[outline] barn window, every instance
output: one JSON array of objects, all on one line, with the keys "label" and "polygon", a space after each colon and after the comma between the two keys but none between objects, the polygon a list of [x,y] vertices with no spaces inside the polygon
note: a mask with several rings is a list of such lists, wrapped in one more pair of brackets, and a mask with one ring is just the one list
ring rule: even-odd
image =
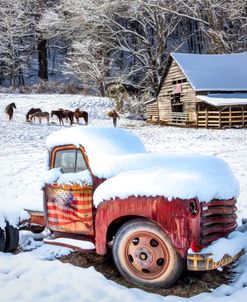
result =
[{"label": "barn window", "polygon": [[182,94],[178,93],[173,95],[172,94],[171,101],[172,112],[183,112],[183,103],[181,101],[181,95]]},{"label": "barn window", "polygon": [[175,80],[172,81],[172,84],[174,85],[187,82],[186,78],[183,79]]}]

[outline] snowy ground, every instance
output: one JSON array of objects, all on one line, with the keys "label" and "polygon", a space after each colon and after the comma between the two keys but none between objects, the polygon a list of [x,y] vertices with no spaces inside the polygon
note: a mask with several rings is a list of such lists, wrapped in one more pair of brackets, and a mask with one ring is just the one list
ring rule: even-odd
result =
[{"label": "snowy ground", "polygon": [[[23,208],[42,209],[42,193],[40,189],[41,174],[46,166],[46,153],[45,140],[48,134],[63,127],[69,127],[69,125],[59,126],[57,121],[54,117],[52,125],[25,123],[25,115],[31,107],[39,107],[44,111],[56,110],[61,107],[68,109],[74,109],[78,107],[89,112],[89,124],[94,125],[99,125],[112,127],[112,122],[104,113],[114,108],[109,100],[100,98],[64,95],[8,95],[0,94],[0,177],[1,181],[0,190],[0,216],[6,216],[13,221]],[[138,290],[124,288],[107,279],[93,268],[85,269],[79,268],[54,260],[57,255],[68,253],[67,249],[62,249],[46,246],[28,237],[23,237],[22,242],[23,248],[30,247],[32,251],[14,255],[0,253],[0,292],[5,301],[60,301],[139,301],[184,301],[188,299],[173,297],[163,297]],[[247,146],[247,129],[218,130],[196,129],[186,129],[146,125],[145,122],[129,120],[122,117],[118,123],[119,127],[127,128],[139,135],[145,145],[147,150],[158,153],[199,153],[218,156],[229,163],[240,183],[241,192],[238,201],[238,211],[239,223],[242,217],[247,217],[247,162],[246,156]],[[233,284],[228,286],[224,285],[210,293],[205,293],[190,299],[196,301],[243,301],[243,296],[247,294],[247,257],[245,254],[240,260],[236,269],[238,273]],[[4,112],[5,105],[15,101],[17,107],[13,122],[9,123]],[[247,236],[242,239],[247,241]]]}]

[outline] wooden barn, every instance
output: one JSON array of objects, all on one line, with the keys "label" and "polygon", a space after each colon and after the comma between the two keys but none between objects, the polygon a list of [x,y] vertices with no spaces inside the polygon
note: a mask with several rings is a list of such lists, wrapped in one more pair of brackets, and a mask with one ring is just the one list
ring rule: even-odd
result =
[{"label": "wooden barn", "polygon": [[157,122],[168,125],[207,127],[225,128],[228,127],[247,127],[247,53],[214,55],[196,54],[172,53],[169,58],[164,73],[158,93],[156,98],[146,102],[146,108],[148,121],[153,122]]}]

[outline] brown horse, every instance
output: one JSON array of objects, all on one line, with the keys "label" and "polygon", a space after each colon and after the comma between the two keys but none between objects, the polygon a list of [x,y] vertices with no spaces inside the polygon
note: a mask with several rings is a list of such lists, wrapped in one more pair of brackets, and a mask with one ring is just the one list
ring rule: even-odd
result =
[{"label": "brown horse", "polygon": [[16,106],[15,103],[10,103],[12,104],[7,105],[5,109],[5,112],[8,116],[9,117],[9,121],[11,121],[13,117],[14,109],[15,108],[16,110]]},{"label": "brown horse", "polygon": [[39,112],[41,112],[43,111],[39,108],[32,108],[27,112],[26,116],[26,120],[27,122],[30,121],[29,117],[31,117],[29,116]]},{"label": "brown horse", "polygon": [[117,118],[120,119],[119,115],[118,114],[115,110],[111,111],[106,114],[113,119],[113,124],[115,128],[117,125]]},{"label": "brown horse", "polygon": [[73,124],[74,112],[69,110],[54,110],[52,111],[51,112],[51,117],[53,117],[53,115],[57,116],[59,120],[60,125],[63,124],[64,124],[63,121],[64,117],[66,119],[68,118],[70,121],[71,126]]},{"label": "brown horse", "polygon": [[69,119],[71,126],[73,124],[74,118],[74,112],[73,111],[64,109],[63,112],[65,116],[67,122],[68,120]]},{"label": "brown horse", "polygon": [[80,111],[79,108],[77,108],[74,113],[74,115],[77,121],[77,124],[79,124],[79,118],[81,118],[81,116],[84,120],[86,125],[88,125],[88,112],[84,111]]}]

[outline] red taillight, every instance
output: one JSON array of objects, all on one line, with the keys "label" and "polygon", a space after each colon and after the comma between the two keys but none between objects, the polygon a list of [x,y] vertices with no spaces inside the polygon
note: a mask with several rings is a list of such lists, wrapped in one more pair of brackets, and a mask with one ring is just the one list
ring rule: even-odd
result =
[{"label": "red taillight", "polygon": [[196,241],[192,241],[191,246],[191,250],[194,252],[200,252],[202,248],[202,246],[198,243]]}]

